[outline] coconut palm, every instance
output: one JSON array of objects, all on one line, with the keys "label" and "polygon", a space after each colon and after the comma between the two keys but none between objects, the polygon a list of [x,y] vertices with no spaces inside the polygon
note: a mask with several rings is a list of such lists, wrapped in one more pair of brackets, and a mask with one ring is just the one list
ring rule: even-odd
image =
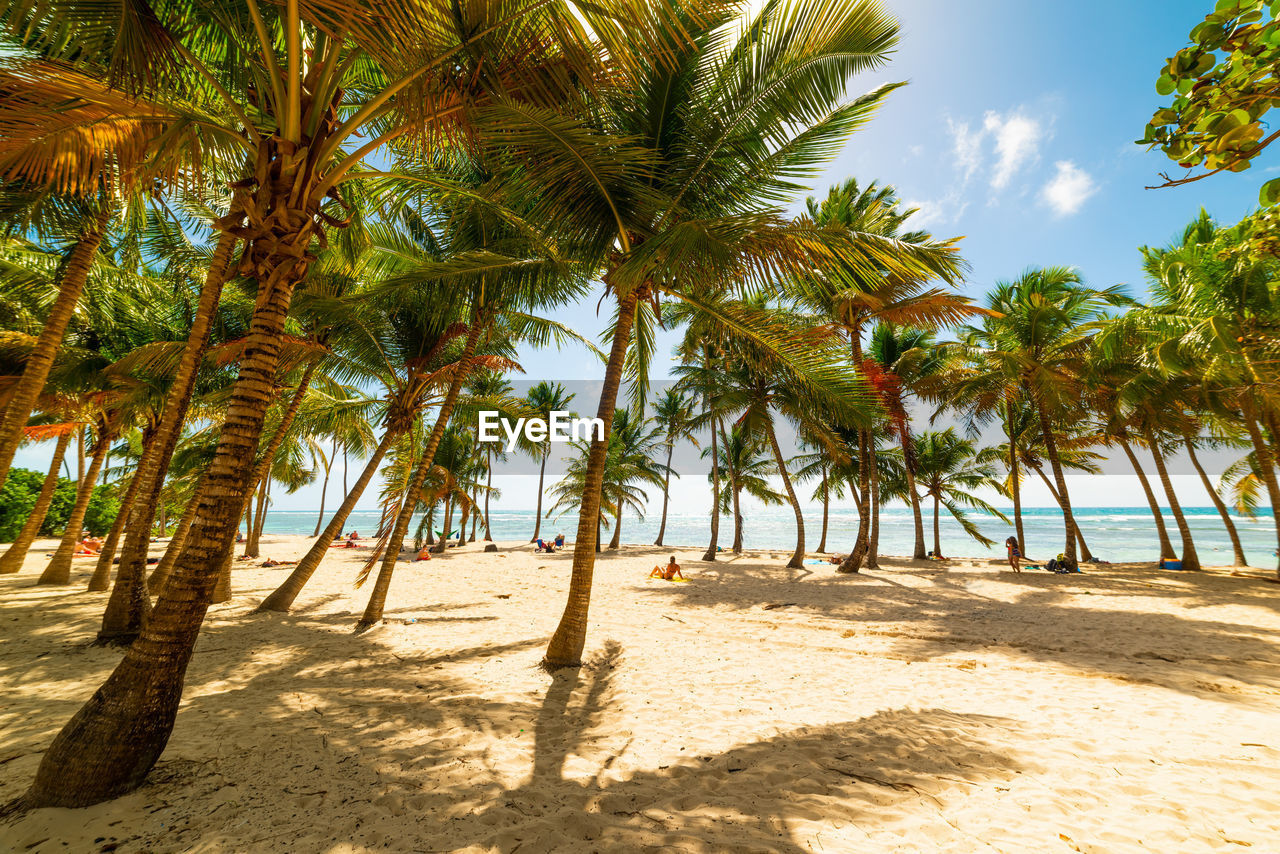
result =
[{"label": "coconut palm", "polygon": [[[526,395],[525,406],[529,411],[545,421],[549,422],[553,412],[566,412],[576,394],[568,392],[561,384],[543,380],[534,385]],[[535,528],[530,542],[536,541],[540,534],[546,465],[551,452],[551,444],[549,438],[541,443],[536,452],[540,462],[537,501],[535,513]]]},{"label": "coconut palm", "polygon": [[663,546],[668,512],[669,482],[672,472],[671,465],[674,447],[680,440],[692,437],[695,414],[692,401],[677,387],[673,386],[665,389],[663,395],[655,402],[653,415],[663,433],[663,443],[667,449],[663,488],[663,498],[662,515],[658,533],[654,545]]},{"label": "coconut palm", "polygon": [[985,488],[998,489],[996,462],[1002,457],[997,449],[987,448],[979,449],[973,440],[962,438],[951,428],[941,431],[922,431],[914,442],[918,468],[918,482],[926,498],[933,498],[934,555],[942,558],[939,520],[941,507],[945,507],[970,537],[988,547],[995,543],[983,534],[964,511],[963,507],[972,507],[1006,522],[1010,522],[1000,511],[972,491]]},{"label": "coconut palm", "polygon": [[[776,464],[770,457],[770,449],[766,446],[764,437],[753,433],[741,424],[733,424],[727,434],[722,432],[719,438],[717,451],[720,457],[719,470],[727,474],[725,488],[720,494],[719,514],[732,516],[734,523],[733,553],[740,554],[743,548],[743,526],[745,519],[741,509],[743,492],[766,506],[778,506],[786,502],[786,497],[769,486],[769,478],[778,473]],[[702,452],[705,457],[710,448]]]},{"label": "coconut palm", "polygon": [[[967,299],[949,289],[958,281],[966,266],[955,250],[955,241],[936,241],[925,231],[905,231],[904,224],[915,210],[902,208],[894,188],[873,182],[862,188],[855,178],[841,184],[833,187],[821,202],[811,197],[805,202],[811,219],[825,228],[878,235],[900,247],[909,247],[919,263],[909,270],[889,269],[862,270],[839,266],[823,269],[824,275],[799,277],[792,287],[797,302],[842,330],[848,339],[852,364],[867,372],[878,373],[872,365],[865,364],[863,336],[875,321],[924,327],[957,323],[974,313]],[[872,513],[872,476],[875,471],[873,435],[869,426],[858,439],[859,527],[855,545],[840,571],[857,572],[869,550]],[[939,281],[944,287],[930,286]]]}]

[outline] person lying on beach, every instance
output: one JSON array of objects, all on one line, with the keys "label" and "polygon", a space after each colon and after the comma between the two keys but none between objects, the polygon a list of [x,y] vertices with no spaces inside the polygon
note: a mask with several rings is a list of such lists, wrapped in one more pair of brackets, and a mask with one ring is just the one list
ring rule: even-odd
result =
[{"label": "person lying on beach", "polygon": [[827,563],[833,565],[838,565],[842,564],[843,560],[842,556],[836,555],[832,555],[827,558]]},{"label": "person lying on beach", "polygon": [[273,567],[296,564],[298,562],[294,560],[287,560],[279,561],[269,558],[258,564],[263,567]]},{"label": "person lying on beach", "polygon": [[90,535],[88,531],[82,532],[82,538],[76,544],[76,549],[75,554],[79,556],[91,556],[100,554],[102,545],[100,540]]},{"label": "person lying on beach", "polygon": [[678,575],[683,581],[686,578],[682,575],[680,566],[676,562],[674,556],[671,556],[667,566],[655,566],[651,572],[649,578],[661,578],[668,581],[672,580]]},{"label": "person lying on beach", "polygon": [[1012,569],[1017,573],[1021,573],[1020,563],[1021,555],[1018,541],[1016,537],[1011,535],[1006,540],[1006,546],[1008,554],[1008,561]]},{"label": "person lying on beach", "polygon": [[555,550],[555,545],[547,542],[540,538],[535,540],[535,552],[542,552],[553,553]]},{"label": "person lying on beach", "polygon": [[430,546],[424,545],[418,552],[413,561],[427,561],[431,560],[430,550]]},{"label": "person lying on beach", "polygon": [[363,548],[354,542],[348,539],[340,539],[330,544],[329,548]]}]

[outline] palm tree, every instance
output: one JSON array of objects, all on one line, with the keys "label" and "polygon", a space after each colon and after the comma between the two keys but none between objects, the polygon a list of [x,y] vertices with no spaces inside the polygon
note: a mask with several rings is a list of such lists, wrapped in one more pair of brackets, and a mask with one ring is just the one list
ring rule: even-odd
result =
[{"label": "palm tree", "polygon": [[[234,185],[231,213],[215,222],[221,245],[241,238],[245,246],[237,268],[258,284],[253,323],[216,452],[182,553],[145,633],[79,715],[61,732],[45,755],[27,800],[36,805],[84,806],[135,789],[158,758],[170,733],[186,667],[253,476],[263,419],[271,399],[284,324],[293,290],[312,264],[311,246],[348,219],[343,183],[368,176],[359,168],[366,156],[386,146],[427,144],[466,121],[467,107],[504,88],[555,102],[557,82],[596,87],[621,76],[600,67],[605,56],[616,69],[634,66],[632,47],[647,50],[671,21],[661,8],[625,1],[570,8],[568,3],[516,0],[489,5],[464,19],[445,3],[364,5],[357,15],[290,3],[283,6],[249,5],[247,15],[226,15],[195,0],[181,0],[149,15],[146,28],[119,27],[100,7],[71,1],[56,4],[21,2],[8,8],[4,24],[17,36],[40,43],[70,65],[82,57],[112,56],[112,80],[132,93],[152,96],[225,146],[237,148],[248,165]],[[186,110],[187,103],[219,104],[235,121],[219,124],[210,110]],[[551,63],[573,73],[531,74]]]},{"label": "palm tree", "polygon": [[[534,385],[529,391],[525,399],[525,406],[529,411],[545,421],[549,421],[553,412],[568,412],[568,408],[576,394],[567,392],[563,385],[544,380]],[[539,537],[540,533],[546,464],[551,451],[551,444],[549,438],[538,447],[538,457],[540,461],[537,502],[535,514],[535,528],[530,542],[536,541]]]},{"label": "palm tree", "polygon": [[29,548],[36,538],[49,510],[58,481],[59,471],[72,435],[78,425],[73,422],[67,423],[25,427],[25,434],[30,442],[55,437],[56,441],[49,468],[29,515],[13,542],[0,558],[0,574],[10,574],[20,572]]},{"label": "palm tree", "polygon": [[[473,396],[491,398],[508,397],[513,391],[512,384],[501,374],[492,370],[471,378],[468,389]],[[485,497],[483,508],[486,541],[492,541],[489,520],[489,497],[492,490],[492,472],[495,459],[505,459],[501,441],[493,442],[483,442],[477,438],[484,450],[484,467],[486,476]]]},{"label": "palm tree", "polygon": [[672,386],[667,388],[655,404],[654,417],[663,433],[663,444],[667,447],[666,466],[663,484],[663,502],[661,522],[654,545],[663,546],[668,512],[669,482],[672,473],[671,464],[675,444],[682,439],[692,437],[695,415],[692,401],[678,387]]},{"label": "palm tree", "polygon": [[939,507],[945,507],[970,537],[988,547],[994,544],[993,540],[983,535],[963,510],[963,506],[971,507],[1010,522],[1000,511],[971,491],[984,488],[998,489],[996,462],[1001,456],[998,450],[989,448],[979,449],[974,441],[960,437],[952,427],[942,431],[924,431],[916,438],[915,445],[919,477],[918,482],[924,491],[924,496],[933,498],[934,555],[941,558]]},{"label": "palm tree", "polygon": [[[537,193],[540,220],[594,239],[606,292],[618,304],[598,413],[607,436],[594,443],[579,520],[568,602],[545,657],[547,667],[578,666],[585,641],[594,559],[595,529],[610,426],[634,331],[648,329],[657,316],[653,303],[662,297],[704,303],[728,291],[765,287],[828,265],[839,253],[853,266],[869,271],[878,261],[900,271],[912,265],[903,247],[817,229],[807,220],[788,222],[775,205],[791,193],[795,177],[808,173],[880,104],[889,88],[841,104],[848,76],[881,64],[896,38],[896,27],[877,4],[860,0],[793,0],[765,5],[748,25],[730,36],[727,26],[738,9],[685,21],[693,46],[672,45],[668,64],[649,66],[638,89],[576,113],[500,105],[487,113],[504,127],[505,154],[537,166],[521,176],[522,184]],[[633,364],[642,369],[653,337],[641,333]]]},{"label": "palm tree", "polygon": [[770,487],[769,478],[778,472],[776,465],[768,456],[763,437],[738,424],[733,424],[728,434],[721,433],[718,444],[719,468],[728,474],[726,488],[720,494],[720,515],[732,515],[734,522],[733,554],[741,554],[743,547],[743,525],[745,520],[740,506],[743,492],[766,506],[782,505],[787,498]]},{"label": "palm tree", "polygon": [[[875,370],[864,361],[863,335],[874,321],[924,326],[937,326],[959,322],[974,313],[967,299],[948,289],[958,281],[966,266],[956,253],[955,241],[936,241],[925,231],[904,232],[903,226],[915,209],[902,209],[894,187],[871,183],[862,189],[854,178],[832,187],[822,203],[810,197],[806,203],[809,215],[820,227],[876,236],[902,251],[909,251],[914,263],[903,269],[902,265],[867,270],[839,266],[825,269],[826,275],[800,277],[793,286],[796,299],[809,310],[822,316],[848,336],[851,364],[867,373]],[[858,436],[858,464],[859,527],[855,545],[840,571],[857,572],[869,551],[872,514],[872,478],[875,471],[873,435],[870,426]],[[948,287],[929,287],[934,280]]]},{"label": "palm tree", "polygon": [[1013,282],[998,282],[987,298],[988,316],[979,327],[966,327],[962,342],[951,346],[964,364],[952,385],[950,404],[979,417],[1002,410],[1011,418],[1018,399],[1025,399],[1039,422],[1041,442],[1053,473],[1053,492],[1063,511],[1065,534],[1064,558],[1069,567],[1077,566],[1077,528],[1065,479],[1054,421],[1059,413],[1068,411],[1084,392],[1084,362],[1097,330],[1089,325],[1103,317],[1106,309],[1126,303],[1120,288],[1096,289],[1084,287],[1077,271],[1066,267],[1029,269]]}]

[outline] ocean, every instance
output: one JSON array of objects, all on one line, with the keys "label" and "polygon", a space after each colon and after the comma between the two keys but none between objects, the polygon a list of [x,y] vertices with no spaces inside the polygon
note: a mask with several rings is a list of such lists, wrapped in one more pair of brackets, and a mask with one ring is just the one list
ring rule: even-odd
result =
[{"label": "ocean", "polygon": [[[1111,561],[1155,561],[1159,556],[1155,525],[1148,509],[1129,507],[1076,508],[1076,518],[1095,557]],[[968,536],[945,512],[940,522],[942,553],[961,557],[1004,556],[1003,540],[1012,533],[1012,526],[978,512],[971,516],[982,532],[997,543],[989,549]],[[744,545],[748,548],[788,551],[794,547],[795,523],[791,509],[755,509],[744,517]],[[1053,507],[1024,509],[1025,553],[1035,560],[1045,560],[1063,549],[1062,513]],[[1231,564],[1230,541],[1214,507],[1185,508],[1202,564]],[[1275,565],[1276,532],[1268,516],[1261,514],[1256,518],[1233,516],[1249,561],[1254,566],[1269,567]],[[903,555],[911,553],[913,538],[911,515],[908,508],[887,508],[881,512],[880,554]],[[706,514],[670,514],[667,524],[665,544],[680,547],[706,547],[709,535],[709,519]],[[498,541],[528,539],[534,528],[534,511],[492,510],[492,535]],[[857,511],[841,508],[831,510],[827,546],[829,552],[849,551],[857,531]],[[267,533],[311,535],[316,523],[316,512],[270,511],[264,528]],[[629,516],[623,520],[622,542],[629,544],[651,544],[656,537],[660,516],[654,513],[641,520]],[[377,512],[361,511],[353,513],[344,527],[367,536],[376,533],[380,516]],[[542,535],[552,537],[563,531],[571,541],[577,528],[575,514],[555,519],[543,519]],[[815,550],[821,533],[821,509],[805,510],[806,549]],[[726,548],[733,542],[732,519],[721,518],[719,543]],[[1166,510],[1165,521],[1176,550],[1181,548],[1175,520]],[[926,548],[933,549],[932,513],[925,511]]]}]

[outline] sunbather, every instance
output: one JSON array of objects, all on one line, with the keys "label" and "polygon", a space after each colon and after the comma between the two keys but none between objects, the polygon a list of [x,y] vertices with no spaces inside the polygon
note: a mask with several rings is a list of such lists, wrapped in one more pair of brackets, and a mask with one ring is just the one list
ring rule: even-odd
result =
[{"label": "sunbather", "polygon": [[664,567],[659,565],[654,567],[650,574],[649,578],[661,578],[668,581],[672,580],[678,575],[683,581],[686,578],[682,575],[680,566],[676,562],[675,557],[671,556],[668,564]]}]

